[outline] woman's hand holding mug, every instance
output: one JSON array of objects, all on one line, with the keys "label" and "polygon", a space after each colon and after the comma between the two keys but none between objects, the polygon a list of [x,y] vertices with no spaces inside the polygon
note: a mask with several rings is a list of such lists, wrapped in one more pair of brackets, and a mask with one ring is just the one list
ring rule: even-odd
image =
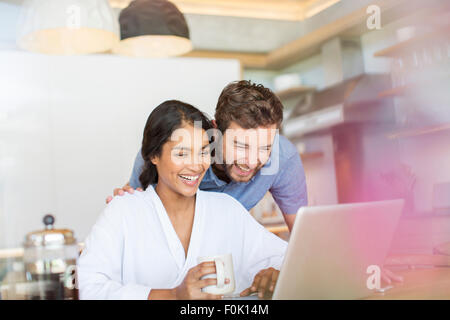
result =
[{"label": "woman's hand holding mug", "polygon": [[[189,270],[185,278],[181,284],[175,289],[175,295],[176,299],[181,300],[190,300],[211,299],[220,300],[224,296],[210,293],[202,292],[202,288],[213,285],[217,284],[217,278],[210,278],[200,279],[204,276],[210,274],[215,274],[216,272],[215,262],[203,262]],[[225,283],[229,283],[231,281],[229,279],[225,279]]]}]

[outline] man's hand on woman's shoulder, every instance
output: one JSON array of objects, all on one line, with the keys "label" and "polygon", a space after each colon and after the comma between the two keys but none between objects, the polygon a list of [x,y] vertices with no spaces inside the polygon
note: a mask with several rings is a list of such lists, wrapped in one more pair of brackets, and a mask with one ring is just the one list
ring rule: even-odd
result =
[{"label": "man's hand on woman's shoulder", "polygon": [[[131,187],[128,182],[127,184],[120,188],[115,188],[113,192],[113,196],[108,196],[106,199],[106,203],[108,204],[111,200],[112,202],[113,197],[118,196],[122,196],[127,192],[131,194],[133,194],[134,193],[135,189]],[[138,188],[135,190],[140,191],[144,191],[143,190],[142,188]]]}]

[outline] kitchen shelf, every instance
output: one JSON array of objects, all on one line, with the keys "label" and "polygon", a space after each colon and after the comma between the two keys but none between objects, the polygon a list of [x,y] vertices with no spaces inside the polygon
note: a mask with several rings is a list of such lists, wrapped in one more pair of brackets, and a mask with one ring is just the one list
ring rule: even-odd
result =
[{"label": "kitchen shelf", "polygon": [[408,52],[416,47],[420,47],[427,46],[428,43],[433,40],[440,37],[447,36],[450,31],[450,26],[448,26],[438,30],[414,37],[405,41],[396,44],[392,46],[376,52],[374,54],[375,57],[397,57],[403,53]]},{"label": "kitchen shelf", "polygon": [[23,257],[24,250],[22,249],[24,248],[15,248],[11,249],[4,249],[0,250],[0,259],[6,259],[19,258]]},{"label": "kitchen shelf", "polygon": [[315,91],[315,87],[301,86],[296,86],[298,87],[294,87],[276,92],[275,92],[278,97],[282,100],[294,98],[302,94],[303,94]]},{"label": "kitchen shelf", "polygon": [[[5,259],[22,258],[24,254],[24,248],[12,248],[10,249],[0,249],[0,259]],[[82,249],[84,249],[84,244],[83,242],[79,242],[78,244],[78,248],[81,254]]]},{"label": "kitchen shelf", "polygon": [[450,130],[450,123],[445,123],[447,124],[443,124],[425,127],[421,128],[407,129],[394,132],[388,135],[388,139],[393,139],[406,138],[418,136],[435,133]]},{"label": "kitchen shelf", "polygon": [[307,152],[303,153],[300,153],[301,160],[308,160],[321,158],[325,155],[324,154],[323,152]]},{"label": "kitchen shelf", "polygon": [[399,96],[403,96],[405,93],[409,88],[408,86],[402,86],[398,87],[386,90],[379,93],[378,96],[380,98],[392,97]]},{"label": "kitchen shelf", "polygon": [[284,232],[289,232],[289,231],[288,227],[284,224],[279,224],[281,225],[266,225],[265,227],[268,231],[272,233],[277,234]]},{"label": "kitchen shelf", "polygon": [[410,82],[405,85],[400,86],[389,89],[383,91],[378,93],[378,98],[392,97],[409,95],[413,95],[418,92],[425,90],[432,90],[436,88],[436,83],[448,83],[450,80],[450,76],[447,74],[436,74],[431,76],[430,75],[430,79],[422,79]]}]

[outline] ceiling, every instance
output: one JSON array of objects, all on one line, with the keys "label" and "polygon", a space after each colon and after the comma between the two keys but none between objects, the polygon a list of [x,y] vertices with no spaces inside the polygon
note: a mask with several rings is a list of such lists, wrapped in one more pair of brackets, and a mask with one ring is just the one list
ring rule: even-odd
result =
[{"label": "ceiling", "polygon": [[[185,15],[189,28],[194,50],[222,51],[231,52],[258,53],[267,53],[301,36],[302,32],[302,26],[301,21],[307,16],[315,14],[320,9],[332,5],[340,0],[171,0]],[[109,0],[117,15],[129,4],[132,0]],[[19,6],[25,1],[23,0],[0,0],[0,1]],[[360,1],[358,0],[342,0],[343,1]],[[3,14],[0,11],[0,20]]]},{"label": "ceiling", "polygon": [[[302,32],[301,21],[312,16],[342,0],[170,0],[184,13],[190,29],[191,39],[195,50],[221,51],[263,53],[269,52],[299,37]],[[129,4],[132,0],[108,0],[118,13]]]},{"label": "ceiling", "polygon": [[240,52],[263,53],[271,51],[299,37],[302,32],[301,22],[245,18],[218,16],[214,17],[210,16],[194,14],[187,14],[185,15],[190,31],[191,38],[195,50],[232,51]]},{"label": "ceiling", "polygon": [[[170,0],[185,14],[193,14],[234,17],[264,19],[282,20],[293,21],[299,21],[312,16],[341,0]],[[132,1],[130,0],[108,0],[114,8],[124,8]]]},{"label": "ceiling", "polygon": [[[402,3],[407,3],[414,0],[172,0],[184,13],[190,30],[190,34],[194,49],[190,56],[225,58],[235,58],[240,60],[245,68],[279,69],[320,51],[320,47],[326,40],[336,36],[342,36],[349,35],[349,30],[356,30],[353,35],[357,35],[367,31],[366,23],[367,15],[366,10],[368,5],[375,3],[381,7],[383,11]],[[15,33],[12,19],[18,13],[8,15],[3,8],[0,12],[0,41],[4,34],[11,35]],[[119,15],[122,8],[127,6],[131,0],[109,0],[114,8],[114,12]],[[0,0],[0,5],[5,2],[7,10],[14,7],[16,11],[20,11],[20,6],[24,0]]]}]

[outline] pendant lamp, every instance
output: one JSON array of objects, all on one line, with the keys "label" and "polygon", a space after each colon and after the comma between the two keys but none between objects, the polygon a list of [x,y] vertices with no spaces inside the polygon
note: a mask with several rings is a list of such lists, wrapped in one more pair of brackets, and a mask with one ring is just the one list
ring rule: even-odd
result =
[{"label": "pendant lamp", "polygon": [[23,5],[19,25],[17,37],[17,44],[22,49],[38,53],[62,55],[70,55],[96,53],[110,51],[119,41],[119,26],[112,10],[107,0],[26,0]]},{"label": "pendant lamp", "polygon": [[189,30],[184,16],[173,3],[166,0],[135,0],[130,3],[128,7],[122,10],[119,19],[121,34],[121,42],[113,49],[113,53],[128,56],[157,58],[170,57],[182,55],[192,50],[192,44],[189,37]]}]

